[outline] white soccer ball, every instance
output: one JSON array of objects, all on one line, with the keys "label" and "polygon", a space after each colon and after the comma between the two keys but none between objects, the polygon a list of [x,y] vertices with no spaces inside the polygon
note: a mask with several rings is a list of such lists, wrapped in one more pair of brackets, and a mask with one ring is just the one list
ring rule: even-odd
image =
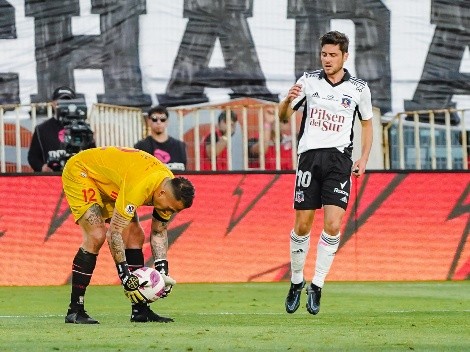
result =
[{"label": "white soccer ball", "polygon": [[147,299],[148,302],[153,302],[159,299],[164,292],[165,287],[165,283],[163,277],[158,271],[153,268],[147,267],[142,267],[135,270],[131,273],[139,278],[139,290],[143,296]]}]

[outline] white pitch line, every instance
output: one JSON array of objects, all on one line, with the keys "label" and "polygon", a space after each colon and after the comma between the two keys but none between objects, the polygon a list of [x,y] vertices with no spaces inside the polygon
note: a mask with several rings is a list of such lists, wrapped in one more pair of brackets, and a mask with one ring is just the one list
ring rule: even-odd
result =
[{"label": "white pitch line", "polygon": [[[275,313],[277,312],[267,313],[257,313],[235,312],[206,312],[190,313],[168,312],[169,315],[192,315],[213,316],[234,315],[232,316],[241,315],[250,315],[265,316],[286,315],[287,313],[283,312]],[[406,314],[409,313],[470,313],[470,310],[466,309],[464,310],[402,310],[384,311],[383,314],[392,313]],[[63,315],[4,315],[0,315],[0,319],[32,318],[48,318],[63,317]],[[110,314],[101,314],[101,316],[107,316]],[[375,314],[380,312],[369,312]],[[305,312],[299,312],[302,313],[308,314]]]}]

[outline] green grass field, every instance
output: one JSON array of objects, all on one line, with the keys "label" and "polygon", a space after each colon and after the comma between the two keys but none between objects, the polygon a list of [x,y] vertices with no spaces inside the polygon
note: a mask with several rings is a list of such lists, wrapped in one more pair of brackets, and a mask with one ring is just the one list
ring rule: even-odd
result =
[{"label": "green grass field", "polygon": [[458,282],[366,283],[327,283],[323,291],[321,313],[316,316],[309,315],[305,308],[306,295],[303,293],[301,306],[295,314],[290,315],[284,312],[284,300],[289,283],[211,284],[178,284],[168,298],[152,304],[153,309],[160,314],[173,317],[176,322],[168,324],[148,323],[129,323],[130,307],[119,286],[90,286],[87,295],[87,311],[102,324],[84,326],[63,323],[69,295],[69,286],[49,287],[0,287],[0,351],[411,351],[470,351],[470,281]]}]

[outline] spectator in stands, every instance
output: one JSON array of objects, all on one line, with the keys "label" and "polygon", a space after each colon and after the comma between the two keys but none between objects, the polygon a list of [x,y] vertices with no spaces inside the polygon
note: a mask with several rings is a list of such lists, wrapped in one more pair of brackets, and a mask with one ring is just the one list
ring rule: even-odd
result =
[{"label": "spectator in stands", "polygon": [[[227,133],[227,120],[226,111],[222,111],[218,117],[218,127],[215,132],[215,142],[216,164],[216,170],[228,170],[227,155],[227,144],[228,140]],[[212,150],[211,135],[209,132],[203,139],[201,146],[201,170],[211,170],[211,156]],[[237,116],[232,110],[230,113],[231,127],[231,135],[233,136],[236,128]]]},{"label": "spectator in stands", "polygon": [[[265,164],[265,170],[276,170],[276,147],[275,140],[276,136],[275,129],[275,113],[274,108],[270,106],[266,110],[264,117],[264,142]],[[279,136],[280,140],[280,166],[281,170],[293,170],[292,157],[292,141],[291,126],[288,120],[281,120]],[[260,168],[260,157],[261,143],[259,142],[259,138],[253,138],[248,141],[249,163],[249,168]]]},{"label": "spectator in stands", "polygon": [[66,152],[63,148],[64,136],[64,126],[57,115],[56,108],[58,100],[76,99],[76,94],[72,88],[65,86],[56,88],[52,95],[51,105],[54,112],[54,116],[40,124],[34,130],[30,147],[28,154],[28,161],[30,165],[35,172],[50,172],[55,171],[48,165],[48,161],[51,157],[55,159],[66,154]]},{"label": "spectator in stands", "polygon": [[134,147],[147,152],[166,164],[171,170],[178,170],[185,171],[187,163],[186,144],[182,141],[176,139],[168,135],[168,130],[167,132],[169,115],[168,110],[163,106],[159,105],[149,109],[147,116],[147,122],[150,127],[150,135],[136,143]]}]

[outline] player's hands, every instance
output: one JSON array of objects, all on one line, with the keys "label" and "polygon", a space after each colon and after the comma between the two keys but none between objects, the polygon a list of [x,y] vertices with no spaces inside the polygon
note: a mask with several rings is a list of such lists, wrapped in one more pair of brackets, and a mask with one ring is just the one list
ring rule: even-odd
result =
[{"label": "player's hands", "polygon": [[165,284],[164,292],[162,293],[161,298],[164,298],[168,296],[171,292],[173,287],[176,283],[176,281],[168,275],[162,274],[161,274]]},{"label": "player's hands", "polygon": [[360,159],[353,163],[352,170],[351,170],[353,175],[356,177],[360,177],[361,175],[365,173],[366,167],[366,161],[364,161],[361,159]]},{"label": "player's hands", "polygon": [[156,270],[159,271],[163,278],[165,283],[165,290],[161,297],[162,298],[164,298],[170,294],[173,286],[174,285],[176,284],[176,281],[168,275],[169,270],[168,261],[164,259],[160,259],[155,261],[154,264]]},{"label": "player's hands", "polygon": [[139,289],[132,290],[128,291],[128,290],[125,286],[124,288],[124,293],[126,296],[131,302],[132,303],[146,303],[147,301],[144,296],[140,293]]},{"label": "player's hands", "polygon": [[127,262],[122,262],[117,264],[117,268],[120,280],[124,289],[124,292],[127,298],[133,303],[146,303],[147,301],[144,296],[140,293],[139,288],[140,286],[138,277],[130,273]]},{"label": "player's hands", "polygon": [[302,90],[302,85],[298,84],[294,84],[289,90],[286,98],[287,98],[289,102],[293,101],[296,98],[301,94]]}]

